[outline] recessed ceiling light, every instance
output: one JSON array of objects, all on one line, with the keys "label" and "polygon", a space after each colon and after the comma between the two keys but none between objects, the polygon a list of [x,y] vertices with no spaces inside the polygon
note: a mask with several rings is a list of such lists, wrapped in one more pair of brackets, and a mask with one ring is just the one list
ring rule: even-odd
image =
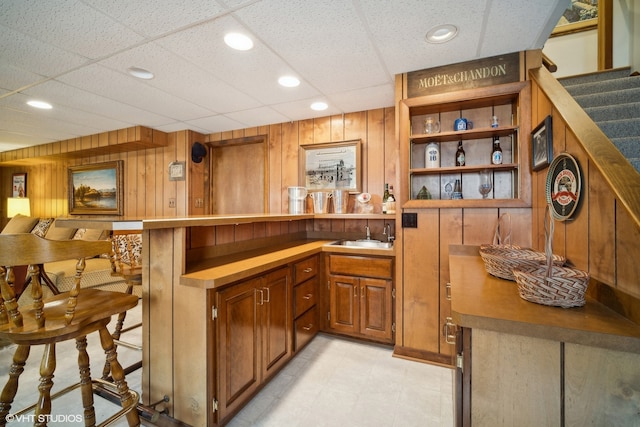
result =
[{"label": "recessed ceiling light", "polygon": [[282,86],[287,87],[296,87],[300,85],[300,80],[297,78],[293,76],[283,76],[278,79],[278,83]]},{"label": "recessed ceiling light", "polygon": [[129,74],[137,78],[142,79],[148,80],[154,78],[154,74],[151,72],[145,69],[137,67],[131,67],[126,70],[130,73]]},{"label": "recessed ceiling light", "polygon": [[32,100],[27,102],[28,105],[34,107],[34,108],[45,109],[52,109],[52,105],[46,102],[42,101],[34,100]]},{"label": "recessed ceiling light", "polygon": [[448,41],[452,39],[456,36],[458,32],[458,28],[451,24],[442,24],[444,25],[439,25],[432,28],[428,31],[426,36],[426,40],[431,43],[443,43]]},{"label": "recessed ceiling light", "polygon": [[318,111],[322,111],[327,109],[328,108],[328,104],[324,102],[315,102],[311,104],[311,109]]},{"label": "recessed ceiling light", "polygon": [[251,49],[253,46],[253,41],[249,37],[239,33],[229,33],[224,36],[224,40],[226,44],[230,47],[234,49],[243,51]]}]

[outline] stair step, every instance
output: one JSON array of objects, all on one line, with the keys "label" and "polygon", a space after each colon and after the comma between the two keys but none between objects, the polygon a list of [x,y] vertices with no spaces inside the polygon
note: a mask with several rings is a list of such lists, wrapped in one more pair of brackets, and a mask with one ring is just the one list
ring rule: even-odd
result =
[{"label": "stair step", "polygon": [[574,96],[574,98],[583,109],[594,107],[630,103],[640,99],[640,87],[623,90],[619,90],[603,93],[604,94],[597,93],[586,95]]},{"label": "stair step", "polygon": [[640,120],[634,120],[622,119],[620,120],[612,120],[596,122],[596,123],[605,134],[611,139],[617,138],[638,137],[640,134]]},{"label": "stair step", "polygon": [[583,108],[592,119],[596,123],[609,120],[624,119],[636,119],[640,120],[640,102],[634,102],[630,103],[620,104],[614,105]]},{"label": "stair step", "polygon": [[631,74],[630,67],[624,67],[600,72],[589,73],[575,76],[560,78],[557,80],[560,82],[566,87],[572,85],[600,81],[627,77]]},{"label": "stair step", "polygon": [[630,136],[632,137],[610,138],[612,142],[620,151],[623,155],[629,159],[640,159],[640,136]]},{"label": "stair step", "polygon": [[634,168],[640,173],[640,158],[635,158],[637,159],[628,159]]},{"label": "stair step", "polygon": [[640,76],[634,76],[630,77],[627,77],[615,79],[596,82],[592,82],[568,86],[565,87],[569,93],[573,96],[587,95],[597,93],[601,93],[640,87]]}]

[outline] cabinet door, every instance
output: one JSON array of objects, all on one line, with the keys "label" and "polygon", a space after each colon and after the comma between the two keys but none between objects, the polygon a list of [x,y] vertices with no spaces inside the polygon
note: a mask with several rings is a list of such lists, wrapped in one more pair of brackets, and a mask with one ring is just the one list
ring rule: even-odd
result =
[{"label": "cabinet door", "polygon": [[262,314],[262,339],[263,357],[262,369],[263,379],[270,375],[289,359],[291,352],[290,336],[291,326],[291,308],[289,292],[289,268],[284,268],[266,275],[262,285],[259,289],[259,302]]},{"label": "cabinet door", "polygon": [[359,332],[359,282],[358,278],[348,276],[330,275],[330,319],[329,324],[330,328],[338,332],[354,334]]},{"label": "cabinet door", "polygon": [[226,415],[244,403],[245,397],[253,392],[257,387],[260,381],[259,363],[261,354],[259,334],[258,302],[256,288],[260,283],[259,279],[253,279],[230,287],[217,293],[218,320],[217,329],[218,333],[217,362],[218,388],[217,392],[219,420],[224,419]]},{"label": "cabinet door", "polygon": [[359,278],[360,290],[360,332],[368,337],[392,341],[392,282],[389,280],[366,278]]}]

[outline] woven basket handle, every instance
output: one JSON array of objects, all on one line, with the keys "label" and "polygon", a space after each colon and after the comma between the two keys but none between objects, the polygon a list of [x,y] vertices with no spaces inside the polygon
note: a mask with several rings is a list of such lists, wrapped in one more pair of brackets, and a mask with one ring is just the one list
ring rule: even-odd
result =
[{"label": "woven basket handle", "polygon": [[547,266],[547,272],[546,277],[548,278],[552,277],[553,261],[553,250],[554,220],[551,214],[551,205],[549,204],[545,210],[544,227],[545,225],[545,251]]},{"label": "woven basket handle", "polygon": [[[493,244],[496,245],[496,244],[501,245],[499,244],[511,245],[511,217],[509,213],[503,213],[498,219],[493,240]],[[503,227],[503,219],[508,220],[508,224]]]}]

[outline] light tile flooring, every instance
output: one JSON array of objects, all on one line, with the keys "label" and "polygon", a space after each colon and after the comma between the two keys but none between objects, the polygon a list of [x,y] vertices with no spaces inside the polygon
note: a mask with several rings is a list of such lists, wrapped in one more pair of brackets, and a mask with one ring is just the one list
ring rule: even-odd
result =
[{"label": "light tile flooring", "polygon": [[[280,427],[389,426],[406,427],[453,426],[453,370],[393,357],[391,348],[335,337],[321,333],[306,347],[257,395],[229,423],[229,427],[268,426]],[[34,403],[37,398],[38,371],[42,349],[33,347],[13,407],[22,407]],[[54,381],[54,391],[78,380],[75,343],[71,342],[57,345],[58,364]],[[48,425],[84,425],[74,420],[81,414],[79,391],[77,390],[53,402],[53,418],[62,422]],[[99,376],[102,370],[104,356],[97,335],[88,337],[92,373]],[[0,349],[0,387],[4,385],[13,353],[13,346]],[[98,421],[104,420],[117,406],[96,396],[96,409]],[[119,359],[125,367],[140,358],[140,352],[122,347],[117,348]],[[137,391],[141,389],[141,370],[127,375],[128,385]],[[127,317],[128,325],[137,322],[141,316],[141,308],[139,304]],[[139,343],[141,339],[140,328],[127,333],[126,340]],[[33,425],[23,417],[22,422],[14,421],[9,426]],[[125,426],[126,422],[119,422],[117,426]]]}]

